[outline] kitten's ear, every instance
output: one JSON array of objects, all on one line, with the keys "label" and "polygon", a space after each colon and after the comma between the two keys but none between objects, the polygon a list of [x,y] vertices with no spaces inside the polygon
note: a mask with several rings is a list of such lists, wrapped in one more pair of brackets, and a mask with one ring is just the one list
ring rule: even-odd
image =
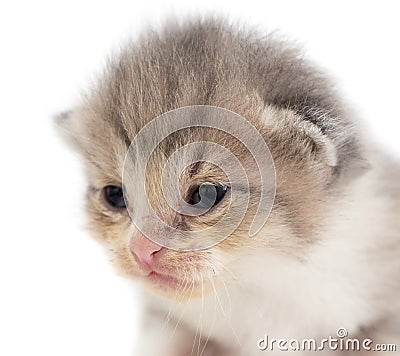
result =
[{"label": "kitten's ear", "polygon": [[76,110],[70,110],[59,113],[53,117],[53,121],[55,128],[58,133],[67,144],[76,150],[80,150],[80,144],[78,139],[79,135],[79,127],[77,118],[77,114]]},{"label": "kitten's ear", "polygon": [[[320,159],[326,165],[331,168],[337,167],[338,163],[338,149],[335,144],[332,138],[322,131],[322,129],[314,123],[301,117],[293,121],[294,129],[298,131],[300,136],[300,140],[311,150],[310,155],[313,153],[313,156]],[[307,140],[308,137],[311,141]],[[301,136],[304,136],[302,140]]]},{"label": "kitten's ear", "polygon": [[313,116],[304,116],[291,110],[285,109],[278,109],[269,107],[265,109],[263,117],[263,122],[267,129],[267,135],[271,145],[270,149],[279,157],[286,159],[292,159],[306,164],[321,173],[327,181],[331,181],[334,177],[345,169],[354,166],[354,163],[360,159],[357,143],[355,141],[354,131],[350,123],[347,123],[338,118],[329,117],[315,111]]}]

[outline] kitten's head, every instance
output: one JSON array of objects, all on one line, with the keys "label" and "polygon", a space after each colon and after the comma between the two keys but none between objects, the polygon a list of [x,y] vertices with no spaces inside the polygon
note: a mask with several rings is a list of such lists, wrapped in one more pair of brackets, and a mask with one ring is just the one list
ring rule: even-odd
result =
[{"label": "kitten's head", "polygon": [[109,249],[117,266],[128,275],[140,278],[158,292],[174,297],[177,289],[185,287],[188,295],[194,296],[239,273],[241,262],[251,263],[253,257],[271,252],[301,259],[316,241],[325,210],[337,186],[360,158],[352,127],[341,110],[325,79],[300,59],[297,52],[277,41],[235,31],[221,21],[200,21],[182,26],[169,26],[160,34],[152,33],[130,45],[111,61],[103,77],[85,98],[80,106],[60,119],[60,125],[72,138],[74,143],[85,159],[89,184],[87,202],[91,228]]}]

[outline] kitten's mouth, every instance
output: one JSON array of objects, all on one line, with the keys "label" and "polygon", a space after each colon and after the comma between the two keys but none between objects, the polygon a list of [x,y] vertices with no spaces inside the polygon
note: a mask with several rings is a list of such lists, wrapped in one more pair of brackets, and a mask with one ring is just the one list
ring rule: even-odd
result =
[{"label": "kitten's mouth", "polygon": [[185,279],[153,271],[146,276],[146,280],[150,283],[151,287],[157,292],[166,297],[180,302],[184,302],[189,300],[206,294],[211,289],[207,287],[207,282],[202,283],[202,287],[203,288],[199,289],[197,281],[193,280],[192,283]]},{"label": "kitten's mouth", "polygon": [[172,276],[159,273],[153,270],[153,271],[148,274],[147,277],[148,280],[157,285],[167,289],[175,289],[179,287],[182,283],[183,282],[179,279]]}]

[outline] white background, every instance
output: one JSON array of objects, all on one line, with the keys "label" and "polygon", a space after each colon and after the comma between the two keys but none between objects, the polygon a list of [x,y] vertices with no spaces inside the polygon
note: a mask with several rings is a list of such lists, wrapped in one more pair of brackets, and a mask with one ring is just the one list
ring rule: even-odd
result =
[{"label": "white background", "polygon": [[51,126],[51,116],[72,106],[79,97],[79,92],[102,67],[106,55],[124,39],[137,33],[146,24],[155,24],[173,14],[180,18],[186,14],[211,13],[225,14],[266,30],[279,28],[291,38],[303,43],[309,55],[337,78],[344,94],[383,145],[400,157],[400,125],[398,84],[400,79],[399,6],[396,1],[215,1],[95,1],[17,1],[0,4],[0,152],[1,156],[0,175],[1,222],[0,239],[0,355],[82,356],[129,355],[134,339],[138,305],[135,291],[128,282],[115,275],[101,249],[85,232],[82,205],[84,198],[84,184],[79,158],[65,148]]}]

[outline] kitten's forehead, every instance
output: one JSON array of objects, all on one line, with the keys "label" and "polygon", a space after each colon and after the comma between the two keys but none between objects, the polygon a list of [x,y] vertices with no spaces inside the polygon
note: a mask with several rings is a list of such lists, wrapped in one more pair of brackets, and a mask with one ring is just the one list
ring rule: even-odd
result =
[{"label": "kitten's forehead", "polygon": [[[113,91],[115,88],[114,84],[107,86],[90,100],[84,110],[86,118],[83,122],[87,124],[86,131],[90,137],[89,144],[85,146],[88,153],[91,157],[91,161],[95,161],[100,165],[108,164],[103,170],[114,173],[120,177],[122,176],[125,156],[133,140],[141,131],[150,122],[165,113],[161,107],[155,109],[151,105],[148,112],[135,111],[135,105],[128,105],[119,98],[113,98],[117,93]],[[217,144],[223,144],[231,152],[235,152],[239,155],[246,151],[240,142],[226,132],[214,128],[198,126],[193,121],[193,126],[174,132],[158,143],[152,162],[154,168],[158,169],[163,165],[170,155],[183,146],[195,142],[213,142]],[[261,114],[263,108],[259,97],[254,92],[252,96],[236,102],[240,104],[238,107],[230,105],[236,110],[245,115],[246,119],[259,127]],[[207,149],[200,148],[186,151],[185,161],[201,161]],[[153,128],[152,136],[156,137],[160,135],[160,131],[168,130],[168,122]],[[135,96],[131,98],[133,103],[140,102],[141,98]],[[205,169],[206,165],[200,164],[197,168],[197,173],[201,173],[201,168]],[[153,118],[154,112],[162,114]],[[131,91],[125,94],[131,96]]]},{"label": "kitten's forehead", "polygon": [[262,98],[257,91],[256,83],[249,80],[254,74],[249,73],[243,65],[247,57],[244,40],[221,23],[216,22],[181,29],[166,28],[162,37],[154,33],[142,38],[138,43],[128,45],[116,57],[111,60],[104,75],[97,84],[87,103],[91,111],[96,114],[97,120],[103,120],[127,141],[131,141],[141,128],[156,117],[176,108],[195,105],[211,105],[229,109],[250,120],[260,114],[264,106]]}]

